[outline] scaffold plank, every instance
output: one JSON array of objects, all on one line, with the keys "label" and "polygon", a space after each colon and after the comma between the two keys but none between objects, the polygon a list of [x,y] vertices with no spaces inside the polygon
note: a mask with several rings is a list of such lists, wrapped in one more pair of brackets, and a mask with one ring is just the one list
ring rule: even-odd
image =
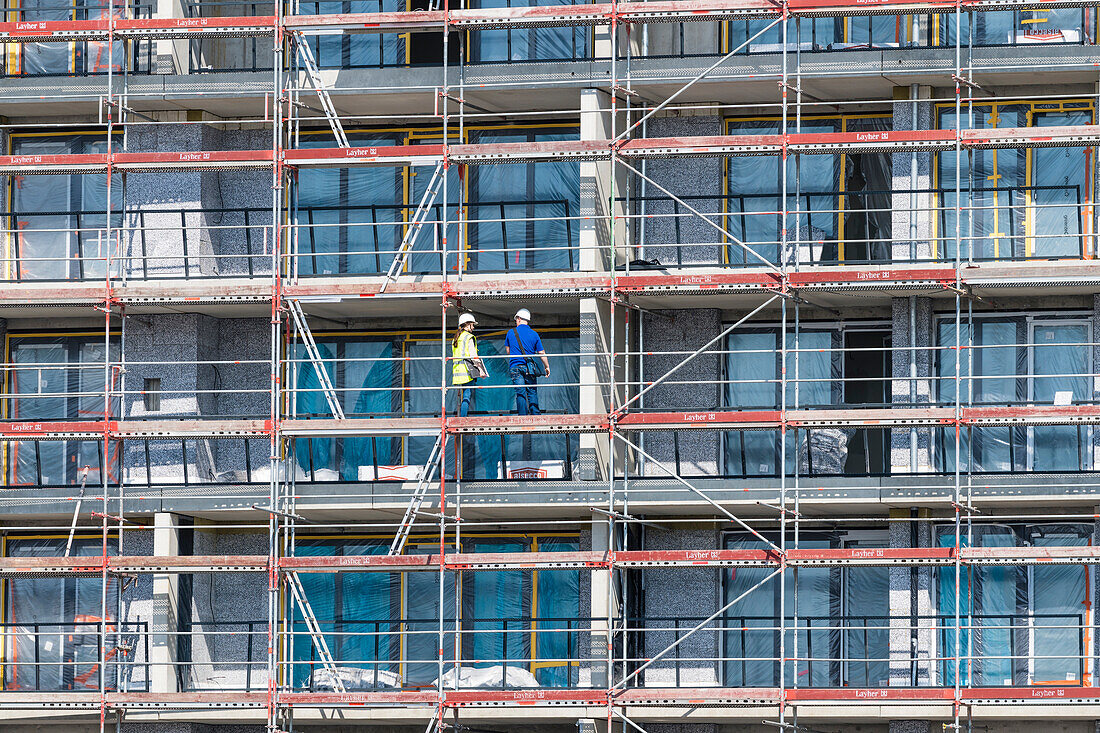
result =
[{"label": "scaffold plank", "polygon": [[[275,16],[228,16],[222,17],[161,18],[116,18],[113,22],[113,33],[117,38],[182,39],[198,37],[239,37],[273,35],[276,25]],[[53,20],[0,22],[0,42],[45,42],[74,40],[81,41],[106,40],[111,32],[108,19],[91,20]]]},{"label": "scaffold plank", "polygon": [[339,420],[331,419],[291,419],[281,421],[280,429],[283,435],[290,437],[328,435],[334,436],[381,435],[404,436],[433,436],[439,433],[443,425],[440,418],[424,417],[422,418],[348,418]]},{"label": "scaffold plank", "polygon": [[573,433],[605,431],[609,428],[609,416],[602,414],[558,415],[541,414],[522,416],[518,415],[451,417],[446,420],[446,431],[455,434],[505,433],[513,434],[532,433],[549,433],[562,432]]},{"label": "scaffold plank", "polygon": [[[1100,546],[1050,547],[1005,547],[838,548],[812,549],[791,548],[782,553],[769,549],[682,549],[678,550],[584,551],[516,553],[447,553],[443,568],[452,571],[496,571],[552,569],[587,569],[667,567],[787,567],[894,566],[949,566],[957,561],[964,565],[1091,565],[1100,563]],[[179,556],[109,556],[105,565],[101,557],[0,557],[0,576],[11,577],[58,575],[65,576],[97,575],[105,572],[134,574],[175,573],[264,572],[270,567],[267,555],[183,555]],[[300,573],[433,572],[440,570],[438,554],[417,555],[293,556],[278,559],[279,571]]]},{"label": "scaffold plank", "polygon": [[[1003,149],[1090,145],[1100,141],[1100,125],[980,130],[893,131],[877,133],[806,133],[782,135],[740,135],[634,139],[616,147],[622,158],[671,158],[777,154],[787,151],[820,154],[842,154],[854,151],[948,150],[954,147],[957,135],[962,148]],[[292,149],[282,153],[285,164],[306,168],[342,168],[366,166],[430,166],[444,159],[453,163],[478,164],[610,159],[612,146],[610,140],[568,140],[564,141],[448,145],[437,144],[335,148]],[[108,170],[135,172],[166,170],[258,169],[270,167],[274,161],[270,150],[241,150],[233,151],[202,151],[0,156],[0,175],[104,173]],[[872,141],[867,135],[881,136]]]},{"label": "scaffold plank", "polygon": [[[924,14],[953,11],[957,5],[965,12],[1016,10],[1045,10],[1091,6],[1090,0],[960,0],[870,0],[866,2],[839,3],[834,0],[790,0],[786,3],[763,0],[661,0],[650,3],[642,2],[464,9],[399,12],[349,13],[288,16],[281,21],[284,31],[310,34],[353,33],[394,33],[441,32],[445,24],[461,30],[480,30],[566,26],[580,27],[607,24],[613,20],[626,23],[711,22],[746,18],[777,19],[785,9],[793,16],[815,17]],[[117,37],[163,39],[264,36],[273,34],[278,20],[273,16],[231,16],[227,17],[113,19],[113,33]],[[0,42],[42,42],[76,40],[106,40],[112,32],[108,19],[88,20],[13,21],[0,23]]]},{"label": "scaffold plank", "polygon": [[[609,567],[610,563],[607,553],[591,551],[567,552],[487,553],[454,553],[444,555],[444,567],[449,570],[498,570]],[[279,564],[280,570],[303,572],[361,572],[401,570],[410,571],[422,570],[435,572],[440,569],[438,553],[421,555],[367,555],[330,557],[326,556],[300,556],[280,558]]]},{"label": "scaffold plank", "polygon": [[278,694],[278,703],[291,707],[356,707],[372,705],[438,705],[440,698],[439,693],[434,691],[406,690],[398,691],[362,691],[338,693],[334,692],[283,692]]}]

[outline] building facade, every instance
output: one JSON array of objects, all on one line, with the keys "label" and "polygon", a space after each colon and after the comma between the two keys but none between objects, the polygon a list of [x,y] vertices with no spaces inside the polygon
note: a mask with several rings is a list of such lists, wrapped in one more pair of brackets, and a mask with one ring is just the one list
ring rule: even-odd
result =
[{"label": "building facade", "polygon": [[[592,5],[207,2],[62,6],[44,0],[7,9],[0,100],[3,261],[0,319],[5,341],[0,506],[0,719],[15,730],[238,731],[662,731],[1095,731],[1100,717],[1095,565],[1100,497],[1100,271],[1097,267],[1098,21],[1095,2],[840,3],[681,0]],[[551,367],[537,382],[538,414],[517,414],[516,373],[527,367],[504,346],[517,309],[529,308]],[[451,354],[460,313],[472,313],[487,376],[476,381],[466,416]]]}]

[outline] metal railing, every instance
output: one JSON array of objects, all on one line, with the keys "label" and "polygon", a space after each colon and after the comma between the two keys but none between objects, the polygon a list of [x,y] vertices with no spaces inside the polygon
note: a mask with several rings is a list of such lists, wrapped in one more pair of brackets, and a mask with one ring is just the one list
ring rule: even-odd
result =
[{"label": "metal railing", "polygon": [[[0,689],[49,692],[99,690],[102,682],[107,690],[123,689],[134,692],[148,691],[150,638],[148,622],[107,622],[106,638],[102,640],[106,648],[106,678],[101,680],[104,671],[98,663],[101,643],[101,626],[97,618],[85,621],[0,623],[0,634],[3,638],[3,656],[0,660]],[[136,670],[142,670],[141,679],[135,682]],[[116,671],[121,681],[116,685]],[[140,650],[140,660],[134,654]]]},{"label": "metal railing", "polygon": [[[114,73],[145,74],[155,73],[154,42],[147,39],[131,41],[129,48],[121,41],[115,42],[115,48],[111,49],[106,41],[39,42],[11,44],[0,44],[0,77],[33,76],[97,76],[109,74],[112,65]],[[77,4],[36,5],[30,8],[19,7],[18,3],[8,4],[3,9],[4,21],[41,21],[64,20],[81,21],[105,19],[112,14],[118,18],[152,18],[154,4],[142,2],[112,2]]]},{"label": "metal railing", "polygon": [[[787,195],[788,261],[807,265],[953,261],[955,242],[954,206],[946,199],[955,195],[955,188],[940,187],[928,189],[805,190]],[[698,194],[675,197],[646,195],[630,198],[636,257],[632,267],[653,268],[655,258],[662,267],[714,266],[759,267],[762,262],[746,251],[746,246],[777,265],[780,258],[780,233],[784,227],[782,197],[779,192]],[[1091,204],[1078,185],[1016,186],[963,188],[961,236],[964,261],[971,249],[979,250],[972,259],[1001,261],[1087,256],[1095,236],[1086,220]],[[935,226],[936,235],[924,237],[913,247],[906,237],[892,236],[893,216],[898,213],[918,218],[922,226]],[[1066,217],[1061,234],[1030,230],[1039,228],[1024,222],[1052,212]],[[738,240],[739,244],[716,228],[706,226],[684,204],[698,210]],[[995,234],[970,233],[971,220],[980,229],[983,223],[995,224]],[[910,196],[931,197],[931,202],[911,210]],[[911,253],[897,257],[899,241]],[[1047,255],[1051,246],[1065,251]]]}]

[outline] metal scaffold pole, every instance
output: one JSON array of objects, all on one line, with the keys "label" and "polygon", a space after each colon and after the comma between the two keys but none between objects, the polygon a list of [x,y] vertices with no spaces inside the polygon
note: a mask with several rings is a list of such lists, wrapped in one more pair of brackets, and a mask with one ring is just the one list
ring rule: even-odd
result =
[{"label": "metal scaffold pole", "polygon": [[283,267],[294,259],[283,260],[283,205],[285,173],[282,166],[284,94],[282,73],[285,40],[282,27],[283,9],[282,0],[276,0],[273,42],[271,125],[272,173],[272,219],[270,350],[270,366],[269,491],[269,506],[272,510],[268,516],[267,671],[266,721],[268,733],[280,733],[279,687],[282,670],[279,661],[280,644],[292,628],[279,622],[284,618],[280,593],[281,581],[278,564],[280,555],[279,548],[280,515],[276,513],[282,504],[280,470],[283,464],[280,453],[284,448],[281,437],[282,400],[285,393],[290,394],[282,380],[284,374],[281,359]]}]

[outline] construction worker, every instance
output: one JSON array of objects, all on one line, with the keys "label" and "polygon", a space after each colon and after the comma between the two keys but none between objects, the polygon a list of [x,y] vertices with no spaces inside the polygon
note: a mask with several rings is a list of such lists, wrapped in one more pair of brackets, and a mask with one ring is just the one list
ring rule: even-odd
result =
[{"label": "construction worker", "polygon": [[[467,417],[473,397],[472,393],[478,378],[483,376],[487,377],[488,373],[478,353],[476,337],[472,334],[477,325],[475,315],[468,313],[459,315],[458,328],[452,340],[452,385],[460,387],[459,406],[458,413],[460,417]],[[462,478],[472,478],[475,461],[475,440],[470,436],[460,436],[462,463]]]},{"label": "construction worker", "polygon": [[[537,395],[537,377],[542,376],[550,377],[550,367],[539,334],[529,326],[531,315],[528,309],[520,308],[514,316],[515,327],[509,330],[506,336],[506,344],[509,356],[509,370],[516,393],[518,415],[535,415],[540,414]],[[542,368],[540,373],[537,360],[541,360]]]},{"label": "construction worker", "polygon": [[458,328],[452,340],[452,385],[461,386],[459,416],[465,418],[468,414],[472,397],[472,389],[480,375],[487,375],[487,371],[478,353],[476,337],[472,334],[477,325],[475,315],[468,313],[464,313],[459,316]]}]

